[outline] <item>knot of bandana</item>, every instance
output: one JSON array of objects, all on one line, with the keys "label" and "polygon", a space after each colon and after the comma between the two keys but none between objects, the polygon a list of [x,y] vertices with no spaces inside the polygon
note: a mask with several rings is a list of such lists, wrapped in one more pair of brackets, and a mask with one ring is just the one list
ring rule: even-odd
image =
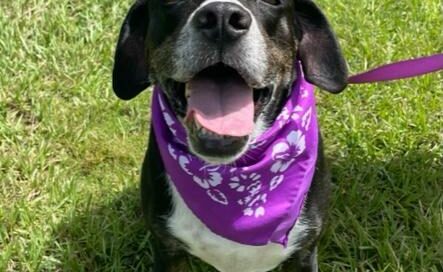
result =
[{"label": "knot of bandana", "polygon": [[318,139],[318,129],[313,86],[305,81],[299,62],[297,67],[297,80],[293,83],[291,91],[282,110],[271,127],[249,144],[247,152],[234,163],[227,165],[212,165],[208,164],[191,153],[188,148],[186,131],[171,109],[160,88],[156,86],[153,93],[152,110],[152,123],[163,163],[174,187],[194,214],[214,233],[227,239],[246,245],[265,245],[269,243],[278,243],[286,247],[289,233],[301,212],[304,200],[312,181],[317,157]]}]

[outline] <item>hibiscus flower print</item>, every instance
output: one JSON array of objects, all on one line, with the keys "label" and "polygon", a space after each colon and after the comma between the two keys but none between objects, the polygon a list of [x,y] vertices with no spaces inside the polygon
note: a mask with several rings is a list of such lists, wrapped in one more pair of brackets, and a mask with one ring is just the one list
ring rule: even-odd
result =
[{"label": "hibiscus flower print", "polygon": [[245,209],[243,210],[243,214],[246,216],[258,218],[264,216],[266,212],[266,210],[264,206],[263,206],[267,201],[267,194],[266,193],[257,195],[250,200],[247,204]]},{"label": "hibiscus flower print", "polygon": [[309,108],[306,112],[302,117],[302,127],[306,130],[308,130],[311,122],[312,116],[312,108]]},{"label": "hibiscus flower print", "polygon": [[168,144],[168,150],[171,157],[175,160],[177,160],[177,158],[178,158],[175,150],[171,144]]},{"label": "hibiscus flower print", "polygon": [[220,173],[218,171],[219,167],[209,166],[204,166],[199,169],[193,173],[193,180],[203,188],[205,189],[209,189],[211,187],[215,187],[221,184],[222,182],[222,177]]},{"label": "hibiscus flower print", "polygon": [[272,154],[272,158],[274,162],[270,170],[274,173],[281,173],[287,170],[292,164],[295,160],[295,158],[301,154],[305,149],[305,136],[301,131],[297,130],[298,131],[291,131],[286,138],[284,142],[280,142],[276,144],[273,148]]},{"label": "hibiscus flower print", "polygon": [[260,206],[255,209],[249,207],[243,210],[243,215],[248,216],[253,216],[257,218],[261,217],[265,215],[265,208],[262,206]]},{"label": "hibiscus flower print", "polygon": [[179,164],[183,171],[187,174],[191,176],[193,181],[200,187],[206,190],[207,195],[214,201],[224,205],[228,205],[228,200],[225,194],[220,190],[214,187],[221,185],[223,180],[222,176],[219,171],[219,166],[213,166],[205,165],[198,169],[194,169],[190,167],[191,161],[191,157],[183,155],[177,156],[173,151],[173,149],[170,149],[170,153],[172,157],[176,156]]},{"label": "hibiscus flower print", "polygon": [[244,207],[243,210],[243,215],[245,216],[258,218],[259,217],[264,216],[266,211],[264,205],[267,200],[267,193],[262,192],[263,188],[261,180],[261,175],[256,173],[252,173],[247,175],[245,174],[238,175],[231,178],[229,185],[231,189],[243,194],[241,198],[237,200],[237,204]]},{"label": "hibiscus flower print", "polygon": [[271,180],[270,185],[270,191],[272,191],[276,189],[283,181],[284,179],[284,175],[276,175],[278,176],[274,176]]},{"label": "hibiscus flower print", "polygon": [[222,176],[218,171],[220,167],[218,166],[211,166],[205,165],[198,169],[193,169],[189,167],[191,163],[191,157],[183,155],[178,156],[174,153],[174,149],[170,147],[169,151],[172,157],[177,158],[180,166],[185,173],[193,177],[193,181],[197,184],[204,189],[208,189],[212,187],[216,187],[222,183]]},{"label": "hibiscus flower print", "polygon": [[235,190],[238,192],[243,192],[245,191],[247,187],[249,187],[251,183],[253,184],[258,181],[261,177],[261,175],[254,173],[253,173],[249,175],[242,174],[238,176],[233,177],[230,179],[231,183],[229,183],[230,188]]},{"label": "hibiscus flower print", "polygon": [[308,90],[303,87],[301,87],[301,96],[302,98],[306,98],[310,95],[309,94]]},{"label": "hibiscus flower print", "polygon": [[227,198],[224,193],[217,189],[211,188],[212,189],[208,189],[207,192],[208,196],[214,201],[220,203],[218,204],[227,205],[229,204]]},{"label": "hibiscus flower print", "polygon": [[259,140],[255,139],[249,143],[249,150],[257,149],[261,147],[265,144],[266,144],[266,141],[262,140],[263,141],[257,141]]},{"label": "hibiscus flower print", "polygon": [[[185,173],[189,175],[193,175],[192,174],[188,166],[190,163],[190,157],[182,155],[179,155],[177,159],[180,166]],[[170,152],[170,154],[172,150],[173,152],[173,149],[171,149]]]},{"label": "hibiscus flower print", "polygon": [[280,128],[284,126],[287,122],[290,119],[294,120],[298,120],[300,117],[300,112],[304,111],[303,110],[303,108],[297,105],[292,111],[292,112],[289,111],[287,107],[284,107],[282,111],[278,116],[277,118],[277,122]]}]

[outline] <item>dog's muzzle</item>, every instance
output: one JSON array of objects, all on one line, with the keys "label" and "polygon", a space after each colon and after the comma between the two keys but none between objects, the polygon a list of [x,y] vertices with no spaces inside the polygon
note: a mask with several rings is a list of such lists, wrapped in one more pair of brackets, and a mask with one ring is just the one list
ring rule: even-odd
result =
[{"label": "dog's muzzle", "polygon": [[177,39],[174,69],[170,79],[174,87],[167,89],[175,111],[180,114],[189,135],[190,146],[193,152],[206,158],[223,158],[223,161],[232,161],[246,150],[248,141],[254,131],[256,118],[271,95],[270,88],[273,83],[265,81],[268,65],[266,50],[266,43],[255,18],[251,12],[239,2],[210,0],[201,4],[190,16]]}]

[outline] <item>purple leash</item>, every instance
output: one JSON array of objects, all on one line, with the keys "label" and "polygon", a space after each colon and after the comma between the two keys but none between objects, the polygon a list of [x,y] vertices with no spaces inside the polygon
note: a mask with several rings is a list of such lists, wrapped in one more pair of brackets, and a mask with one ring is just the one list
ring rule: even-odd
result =
[{"label": "purple leash", "polygon": [[375,82],[395,80],[400,79],[423,75],[429,73],[438,71],[443,69],[443,54],[436,54],[436,55],[401,61],[381,66],[371,70],[349,77],[348,82],[350,84],[358,84]]}]

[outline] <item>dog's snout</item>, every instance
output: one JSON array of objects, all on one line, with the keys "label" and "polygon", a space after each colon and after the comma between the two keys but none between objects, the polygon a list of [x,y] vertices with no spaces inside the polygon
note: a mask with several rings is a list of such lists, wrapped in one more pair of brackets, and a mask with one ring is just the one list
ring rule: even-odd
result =
[{"label": "dog's snout", "polygon": [[205,6],[198,11],[193,19],[194,27],[208,39],[214,42],[227,42],[235,40],[247,33],[252,23],[252,19],[249,13],[242,7],[234,3],[220,2],[215,2]]}]

